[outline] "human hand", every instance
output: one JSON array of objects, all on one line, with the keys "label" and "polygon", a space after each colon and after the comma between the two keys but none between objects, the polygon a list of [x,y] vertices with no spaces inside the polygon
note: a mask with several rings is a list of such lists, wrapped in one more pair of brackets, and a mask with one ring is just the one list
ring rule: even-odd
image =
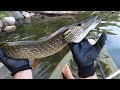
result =
[{"label": "human hand", "polygon": [[0,61],[12,72],[11,75],[14,76],[17,72],[29,69],[32,69],[29,64],[29,61],[26,59],[17,59],[10,57],[7,56],[2,48],[0,48]]},{"label": "human hand", "polygon": [[69,46],[72,52],[73,56],[74,59],[78,67],[78,73],[79,77],[83,77],[83,78],[94,75],[95,73],[94,62],[99,54],[104,45],[107,38],[107,37],[106,33],[102,33],[101,37],[99,39],[96,43],[97,44],[92,45],[88,42],[87,38],[85,38],[79,43],[69,43]]}]

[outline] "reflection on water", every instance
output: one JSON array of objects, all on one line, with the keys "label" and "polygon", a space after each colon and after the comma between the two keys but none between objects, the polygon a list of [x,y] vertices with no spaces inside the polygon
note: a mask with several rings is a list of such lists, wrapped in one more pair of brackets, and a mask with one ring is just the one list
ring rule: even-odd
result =
[{"label": "reflection on water", "polygon": [[63,58],[65,54],[69,51],[69,47],[67,45],[64,49],[52,56],[44,58],[39,61],[41,61],[37,68],[38,69],[33,70],[33,73],[34,79],[38,79],[39,78],[40,79],[45,78],[43,79],[47,79],[52,72],[56,66],[60,61],[62,58],[62,56]]},{"label": "reflection on water", "polygon": [[[114,33],[118,34],[116,35],[108,35],[108,38],[105,47],[113,59],[116,65],[120,68],[120,54],[119,56],[120,50],[120,16],[119,17],[120,13],[119,12],[113,13],[112,13],[109,11],[99,11],[96,13],[95,13],[92,11],[87,11],[85,12],[81,12],[77,15],[62,17],[61,16],[59,17],[54,18],[54,17],[39,18],[37,17],[31,19],[32,23],[33,24],[27,25],[23,25],[25,26],[20,27],[14,32],[9,34],[1,33],[0,36],[0,41],[12,41],[29,40],[36,40],[42,37],[50,34],[54,32],[60,28],[60,27],[68,25],[73,23],[87,18],[95,14],[95,15],[97,14],[102,20],[100,24],[98,25],[97,29],[107,30],[107,31],[110,30]],[[41,59],[40,58],[40,63],[37,68],[38,69],[33,70],[33,75],[35,79],[40,78],[40,79],[47,78],[48,78],[51,73],[55,67],[66,53],[69,51],[69,47],[67,45],[64,49],[52,56]],[[100,33],[102,33],[98,30],[98,31]]]},{"label": "reflection on water", "polygon": [[102,24],[100,28],[99,26],[100,29],[110,30],[116,34],[118,35],[109,35],[108,33],[107,37],[108,37],[106,42],[105,47],[110,55],[117,66],[119,69],[120,67],[120,54],[119,56],[120,50],[120,12],[116,12],[116,14],[109,16],[107,16],[111,18],[108,18],[100,23]]},{"label": "reflection on water", "polygon": [[119,56],[120,50],[120,28],[116,26],[109,26],[107,27],[103,27],[101,28],[107,29],[111,29],[118,35],[108,35],[108,37],[105,47],[114,61],[118,68],[120,68],[120,54]]}]

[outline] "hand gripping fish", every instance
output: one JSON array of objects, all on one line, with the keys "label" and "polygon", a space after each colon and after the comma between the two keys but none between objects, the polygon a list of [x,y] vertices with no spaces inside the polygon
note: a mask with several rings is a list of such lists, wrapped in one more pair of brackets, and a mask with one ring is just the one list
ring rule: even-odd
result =
[{"label": "hand gripping fish", "polygon": [[36,58],[43,58],[54,54],[58,52],[65,47],[68,43],[72,42],[77,43],[81,41],[87,34],[99,24],[101,20],[97,18],[99,17],[97,16],[93,16],[89,18],[74,24],[67,26],[65,26],[61,28],[57,31],[53,33],[48,36],[41,38],[36,41],[24,41],[8,42],[0,42],[0,45],[4,50],[7,55],[7,56],[22,60],[23,59],[34,60]]}]

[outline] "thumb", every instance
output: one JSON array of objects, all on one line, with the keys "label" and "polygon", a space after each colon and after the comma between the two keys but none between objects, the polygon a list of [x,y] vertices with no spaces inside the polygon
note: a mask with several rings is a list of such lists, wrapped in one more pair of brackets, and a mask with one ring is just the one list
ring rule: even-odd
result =
[{"label": "thumb", "polygon": [[103,32],[99,39],[94,46],[103,48],[104,45],[106,40],[107,40],[107,36],[105,32]]},{"label": "thumb", "polygon": [[76,54],[80,52],[79,45],[78,43],[68,43],[71,51],[72,51],[72,53],[76,55]]},{"label": "thumb", "polygon": [[5,57],[3,56],[7,56],[6,55],[3,49],[1,47],[0,49],[0,58]]}]

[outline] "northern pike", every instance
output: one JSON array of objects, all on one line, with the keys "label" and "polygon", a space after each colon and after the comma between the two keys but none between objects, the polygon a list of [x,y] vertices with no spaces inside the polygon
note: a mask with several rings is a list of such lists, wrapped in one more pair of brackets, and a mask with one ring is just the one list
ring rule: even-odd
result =
[{"label": "northern pike", "polygon": [[57,31],[45,37],[39,39],[35,41],[24,41],[8,42],[1,42],[0,45],[4,50],[7,55],[7,56],[12,57],[18,59],[25,59],[34,60],[36,58],[43,58],[54,54],[58,52],[66,46],[67,44],[72,42],[77,43],[81,41],[87,34],[99,24],[101,20],[97,18],[99,17],[97,16],[93,16],[89,18],[74,24],[67,26],[65,26],[61,28]]}]

